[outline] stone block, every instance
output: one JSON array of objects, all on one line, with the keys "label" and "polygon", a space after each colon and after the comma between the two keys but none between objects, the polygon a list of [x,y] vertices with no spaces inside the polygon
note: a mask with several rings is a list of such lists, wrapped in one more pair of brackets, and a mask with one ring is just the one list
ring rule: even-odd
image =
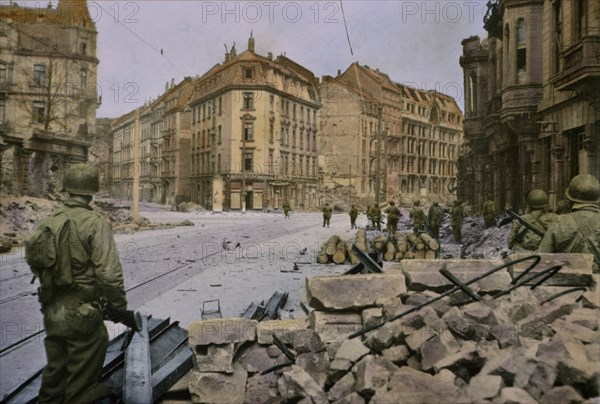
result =
[{"label": "stone block", "polygon": [[598,330],[599,322],[599,312],[593,309],[580,307],[574,309],[572,313],[566,316],[564,319],[566,322],[576,324],[587,328],[594,331]]},{"label": "stone block", "polygon": [[462,309],[463,314],[466,318],[470,319],[479,324],[484,324],[490,326],[497,325],[497,320],[493,310],[483,302],[477,302],[468,305]]},{"label": "stone block", "polygon": [[[590,254],[568,254],[564,253],[550,254],[540,254],[541,260],[539,264],[534,268],[526,276],[531,275],[555,265],[562,265],[561,270],[550,278],[543,282],[545,286],[593,286],[592,268],[593,264],[593,256]],[[511,269],[515,277],[521,274],[531,263],[531,261],[525,261],[514,265]],[[526,256],[530,254],[513,254],[506,259],[518,259]],[[538,281],[541,278],[537,278],[531,284]]]},{"label": "stone block", "polygon": [[309,329],[304,329],[302,330],[298,330],[293,332],[291,336],[292,343],[291,344],[293,348],[297,353],[320,352],[325,351],[325,345],[321,340],[319,335],[316,331]]},{"label": "stone block", "polygon": [[319,386],[323,389],[327,381],[330,363],[328,354],[325,352],[320,353],[308,352],[307,353],[303,353],[297,356],[296,360],[296,364],[306,371]]},{"label": "stone block", "polygon": [[394,344],[399,336],[398,334],[403,326],[397,322],[389,323],[389,322],[381,327],[367,334],[367,338],[365,339],[364,343],[368,348],[374,352],[378,353]]},{"label": "stone block", "polygon": [[347,360],[354,364],[370,352],[368,348],[361,342],[360,338],[355,338],[351,339],[347,339],[342,342],[335,355],[334,359],[338,359]]},{"label": "stone block", "polygon": [[520,329],[520,336],[540,340],[545,336],[551,336],[551,332],[547,326],[557,319],[571,313],[576,305],[557,302],[551,302],[542,306],[534,313],[524,319],[519,323]]},{"label": "stone block", "polygon": [[356,391],[363,396],[370,396],[374,394],[377,389],[386,385],[391,374],[398,370],[399,368],[391,362],[377,356],[369,355],[362,359],[353,367],[353,371],[356,381]]},{"label": "stone block", "polygon": [[300,366],[292,365],[290,370],[283,373],[278,382],[278,387],[280,395],[288,402],[293,401],[297,401],[298,399],[307,398],[311,399],[314,404],[325,404],[329,402],[326,394],[316,381],[305,371]]},{"label": "stone block", "polygon": [[252,373],[260,372],[278,364],[284,363],[288,361],[288,359],[284,357],[276,346],[273,346],[280,354],[274,357],[268,354],[271,347],[267,347],[256,344],[250,344],[252,345],[242,347],[242,349],[236,355],[236,363],[239,363],[247,372]]},{"label": "stone block", "polygon": [[418,351],[421,346],[426,342],[432,338],[438,335],[435,330],[427,326],[420,329],[414,331],[405,337],[404,341],[407,346],[413,351]]},{"label": "stone block", "polygon": [[495,400],[495,403],[502,404],[516,404],[533,403],[537,403],[537,401],[523,389],[515,387],[507,387],[503,388],[497,400]]},{"label": "stone block", "polygon": [[362,318],[363,327],[368,327],[379,324],[383,319],[383,309],[379,307],[372,308],[364,309],[361,314]]},{"label": "stone block", "polygon": [[422,370],[427,371],[431,369],[435,363],[451,354],[458,352],[461,349],[458,343],[450,333],[448,333],[441,336],[438,335],[428,340],[420,346],[419,350],[421,354],[421,364]]},{"label": "stone block", "polygon": [[228,318],[226,319],[215,319],[202,321],[194,323],[188,328],[189,338],[189,346],[193,348],[197,346],[213,344],[220,345],[230,343],[236,343],[248,341],[254,341],[256,338],[256,329],[258,322],[254,320],[250,320],[239,318]]},{"label": "stone block", "polygon": [[584,293],[580,298],[581,303],[584,308],[592,309],[596,309],[600,308],[600,292],[599,294],[597,290],[593,291],[589,291]]},{"label": "stone block", "polygon": [[341,342],[351,334],[362,329],[362,321],[360,313],[350,312],[339,312],[331,313],[315,310],[310,313],[309,320],[310,328],[316,331],[319,335],[322,341],[327,344],[334,342]]},{"label": "stone block", "polygon": [[[405,302],[406,305],[416,306],[421,305],[427,303],[435,298],[439,297],[439,294],[433,291],[425,290],[426,291],[413,293],[409,295]],[[443,300],[438,300],[425,307],[432,307],[439,317],[443,316],[451,307],[447,302]]]},{"label": "stone block", "polygon": [[292,343],[292,335],[297,331],[307,329],[309,324],[307,318],[298,318],[300,319],[278,320],[264,321],[257,324],[256,332],[257,336],[257,340],[259,344],[269,345],[273,343],[273,335],[275,335],[286,343]]},{"label": "stone block", "polygon": [[459,377],[466,381],[470,380],[470,377],[478,373],[486,362],[485,354],[478,348],[474,342],[470,341],[466,341],[458,352],[449,355],[441,359],[432,366],[436,373],[443,369],[447,369],[451,371]]},{"label": "stone block", "polygon": [[397,273],[371,274],[347,276],[335,276],[306,278],[307,303],[315,309],[336,310],[362,309],[368,307],[375,306],[377,300],[388,297],[392,298],[406,292],[405,278],[402,274]]},{"label": "stone block", "polygon": [[399,402],[414,403],[430,403],[455,402],[457,391],[456,386],[450,386],[446,383],[437,383],[433,376],[406,366],[399,369],[391,375],[387,388],[382,388],[376,391],[370,402],[373,404],[386,404]]},{"label": "stone block", "polygon": [[233,373],[234,343],[218,345],[199,345],[194,348],[194,370],[201,372],[218,372]]},{"label": "stone block", "polygon": [[334,384],[328,392],[328,397],[330,401],[334,401],[339,400],[348,395],[354,392],[355,383],[355,379],[354,375],[350,372],[348,372],[339,380]]},{"label": "stone block", "polygon": [[542,397],[541,401],[545,403],[565,403],[572,404],[584,402],[584,400],[578,392],[571,386],[561,386],[557,387],[554,387],[546,391]]},{"label": "stone block", "polygon": [[444,315],[443,320],[449,329],[463,340],[473,340],[475,341],[487,338],[489,334],[490,327],[484,324],[481,324],[473,320],[462,314],[462,312],[456,308],[453,308]]},{"label": "stone block", "polygon": [[504,349],[511,346],[519,346],[520,344],[519,336],[517,327],[512,324],[503,323],[490,327],[490,334],[494,339],[498,341],[500,348]]},{"label": "stone block", "polygon": [[333,404],[365,404],[366,402],[364,398],[362,396],[355,392],[352,393],[334,402]]},{"label": "stone block", "polygon": [[193,402],[198,403],[233,404],[237,404],[244,401],[246,386],[247,374],[241,366],[234,364],[234,370],[232,374],[216,373],[193,372],[191,380],[189,384],[189,389]]},{"label": "stone block", "polygon": [[246,391],[243,402],[252,404],[257,403],[264,403],[278,395],[278,388],[277,382],[280,377],[273,372],[263,375],[257,374],[247,379]]},{"label": "stone block", "polygon": [[409,349],[404,345],[396,345],[384,350],[383,350],[381,354],[383,358],[388,360],[397,365],[397,366],[401,366],[405,365],[410,355]]},{"label": "stone block", "polygon": [[331,381],[335,382],[339,380],[343,377],[349,372],[353,365],[351,361],[344,359],[334,359],[331,363],[329,367],[329,376]]},{"label": "stone block", "polygon": [[469,398],[476,402],[483,400],[489,400],[497,396],[504,386],[502,378],[500,376],[490,375],[475,375],[470,381],[466,391]]},{"label": "stone block", "polygon": [[598,340],[600,338],[600,334],[588,328],[581,325],[575,323],[571,323],[563,320],[557,320],[549,326],[559,335],[566,337],[573,337],[579,340],[585,344],[588,344]]},{"label": "stone block", "polygon": [[543,393],[548,390],[554,385],[556,378],[556,369],[552,366],[542,361],[529,359],[524,362],[524,366],[521,366],[515,378],[514,387],[518,387],[523,389],[536,399],[540,399]]},{"label": "stone block", "polygon": [[513,386],[517,374],[520,368],[524,366],[523,364],[526,359],[518,349],[512,347],[501,351],[496,355],[489,359],[479,373],[481,375],[496,375],[502,377],[505,386]]}]

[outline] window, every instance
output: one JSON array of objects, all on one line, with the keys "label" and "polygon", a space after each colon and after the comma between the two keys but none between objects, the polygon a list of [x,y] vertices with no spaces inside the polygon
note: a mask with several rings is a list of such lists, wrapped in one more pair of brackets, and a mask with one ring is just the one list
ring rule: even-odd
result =
[{"label": "window", "polygon": [[520,19],[517,21],[516,34],[517,40],[517,44],[518,46],[525,45],[526,41],[526,36],[525,38],[526,33],[525,28],[525,23],[524,19]]},{"label": "window", "polygon": [[243,95],[243,109],[248,110],[252,110],[254,109],[253,100],[253,93],[249,92],[245,92]]},{"label": "window", "polygon": [[7,82],[7,68],[6,64],[2,63],[0,63],[0,83],[4,83]]},{"label": "window", "polygon": [[253,69],[249,67],[248,67],[244,69],[244,78],[247,79],[252,79],[253,77]]},{"label": "window", "polygon": [[43,86],[47,84],[47,74],[46,65],[42,64],[36,64],[34,65],[33,76],[33,85],[36,86]]},{"label": "window", "polygon": [[0,100],[0,124],[5,122],[5,102],[4,100]]},{"label": "window", "polygon": [[217,139],[217,144],[219,144],[219,146],[222,142],[222,126],[220,125],[218,126]]},{"label": "window", "polygon": [[81,69],[80,72],[80,83],[82,88],[85,88],[87,85],[87,70],[85,69]]},{"label": "window", "polygon": [[244,137],[245,141],[253,141],[253,123],[246,123],[244,126]]},{"label": "window", "polygon": [[576,11],[574,14],[575,19],[574,23],[575,33],[575,39],[581,39],[586,30],[587,21],[586,12],[586,0],[574,0],[576,7]]},{"label": "window", "polygon": [[272,122],[270,122],[269,133],[269,142],[272,143],[274,142],[274,123]]},{"label": "window", "polygon": [[37,123],[44,123],[45,107],[45,103],[42,101],[34,101],[32,105],[32,122]]},{"label": "window", "polygon": [[270,97],[270,111],[273,112],[274,108],[274,95],[271,94]]},{"label": "window", "polygon": [[253,171],[253,156],[252,152],[246,152],[244,156],[244,167],[246,171]]},{"label": "window", "polygon": [[273,151],[269,151],[269,173],[273,173]]},{"label": "window", "polygon": [[87,51],[87,44],[86,42],[82,42],[80,47],[81,53],[82,55],[86,55]]},{"label": "window", "polygon": [[219,97],[218,104],[218,112],[219,116],[222,115],[222,97]]},{"label": "window", "polygon": [[554,22],[554,26],[553,47],[553,73],[558,73],[559,71],[560,56],[561,46],[562,23],[562,19],[561,0],[556,0],[553,4]]}]

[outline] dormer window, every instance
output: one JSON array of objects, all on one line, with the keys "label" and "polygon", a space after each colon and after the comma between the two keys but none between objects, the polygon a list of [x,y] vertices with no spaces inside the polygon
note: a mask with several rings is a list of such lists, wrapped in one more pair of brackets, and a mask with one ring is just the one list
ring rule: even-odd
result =
[{"label": "dormer window", "polygon": [[247,79],[252,79],[254,76],[253,68],[249,67],[245,67],[247,68],[244,68],[244,78]]}]

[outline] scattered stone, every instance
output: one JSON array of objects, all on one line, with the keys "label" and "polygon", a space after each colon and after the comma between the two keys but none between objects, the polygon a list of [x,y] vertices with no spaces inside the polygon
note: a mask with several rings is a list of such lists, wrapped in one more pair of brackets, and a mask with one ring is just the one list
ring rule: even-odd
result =
[{"label": "scattered stone", "polygon": [[587,327],[574,323],[569,322],[562,320],[556,320],[550,327],[559,335],[567,337],[573,337],[579,340],[585,344],[588,344],[594,341],[597,341],[600,337],[599,333],[595,332]]},{"label": "scattered stone", "polygon": [[600,308],[600,293],[597,292],[599,291],[591,291],[593,292],[588,291],[583,294],[580,298],[581,303],[584,308],[592,309],[596,309]]},{"label": "scattered stone", "polygon": [[542,361],[532,360],[530,359],[524,362],[525,366],[521,366],[516,376],[514,386],[525,390],[536,399],[539,399],[543,393],[549,389],[554,385],[556,378],[556,372],[555,368]]},{"label": "scattered stone", "polygon": [[533,339],[540,340],[545,336],[551,336],[552,332],[549,326],[553,321],[572,312],[575,307],[575,304],[568,304],[557,302],[552,302],[542,306],[535,312],[520,322],[520,336]]},{"label": "scattered stone", "polygon": [[478,323],[487,325],[492,326],[497,324],[496,316],[494,315],[494,311],[488,306],[480,302],[470,304],[462,309],[463,313],[465,317],[474,321]]},{"label": "scattered stone", "polygon": [[309,316],[310,328],[316,331],[319,335],[322,341],[327,344],[334,342],[340,342],[347,338],[350,334],[362,329],[362,322],[361,315],[354,312],[341,312],[329,313],[316,310],[312,310]]},{"label": "scattered stone", "polygon": [[397,345],[384,350],[383,350],[381,354],[383,358],[388,360],[397,365],[397,366],[401,366],[405,365],[410,355],[409,349],[404,345]]},{"label": "scattered stone", "polygon": [[592,309],[588,308],[579,307],[574,309],[572,313],[566,316],[564,319],[566,322],[576,324],[587,328],[594,331],[598,330],[599,322],[599,315],[597,310]]},{"label": "scattered stone", "polygon": [[326,352],[322,353],[307,352],[299,355],[296,359],[296,364],[306,371],[323,390],[327,381],[330,362],[329,357]]},{"label": "scattered stone", "polygon": [[238,363],[249,373],[255,373],[260,372],[278,364],[287,362],[288,360],[282,356],[281,351],[275,346],[271,346],[278,351],[279,355],[275,356],[271,356],[269,353],[269,348],[256,344],[250,344],[252,345],[242,347],[239,353],[236,354],[236,363]]},{"label": "scattered stone", "polygon": [[195,370],[202,372],[218,372],[233,373],[233,366],[234,344],[230,342],[230,344],[217,345],[213,344],[196,346],[194,350],[195,355],[194,356]]},{"label": "scattered stone", "polygon": [[330,401],[334,401],[339,400],[349,395],[354,392],[355,378],[352,372],[348,372],[339,380],[334,384],[328,392],[328,397]]},{"label": "scattered stone", "polygon": [[300,366],[292,365],[290,370],[283,373],[282,377],[278,381],[279,394],[288,402],[306,397],[312,400],[313,403],[318,404],[324,404],[328,403],[327,395],[325,393],[315,380],[304,370]]},{"label": "scattered stone", "polygon": [[[593,255],[589,254],[578,254],[574,253],[564,254],[556,253],[554,254],[540,254],[541,260],[539,264],[531,270],[527,276],[543,270],[552,266],[559,265],[563,266],[558,272],[548,279],[544,281],[544,285],[549,286],[593,286],[592,270],[593,266]],[[531,263],[531,261],[525,261],[512,266],[514,277],[520,275]],[[515,254],[509,257],[511,259],[518,259],[526,256],[529,254]],[[541,278],[537,278],[528,285],[536,282]]]},{"label": "scattered stone", "polygon": [[413,332],[405,338],[405,344],[413,351],[418,351],[421,346],[430,339],[436,336],[438,334],[431,328],[427,326]]},{"label": "scattered stone", "polygon": [[343,341],[336,353],[335,359],[341,359],[350,361],[353,364],[369,353],[369,349],[361,342],[359,338],[352,339],[347,339]]},{"label": "scattered stone", "polygon": [[334,276],[307,278],[306,283],[307,303],[312,307],[316,309],[337,310],[360,309],[376,305],[376,300],[378,299],[397,296],[406,292],[405,279],[403,275],[398,273],[388,273],[386,274],[368,274],[364,275],[360,274],[351,276]]},{"label": "scattered stone", "polygon": [[256,328],[258,323],[254,320],[249,320],[238,318],[230,318],[226,319],[215,319],[202,321],[194,323],[189,327],[189,344],[191,348],[201,345],[218,344],[235,343],[249,341],[254,341],[256,338]]},{"label": "scattered stone", "polygon": [[383,312],[382,308],[378,307],[373,307],[375,308],[370,308],[363,310],[361,314],[362,316],[362,321],[363,327],[369,327],[378,324],[382,321],[383,317]]},{"label": "scattered stone", "polygon": [[341,399],[334,402],[333,404],[365,404],[366,402],[364,398],[357,393],[355,392],[346,396]]},{"label": "scattered stone", "polygon": [[488,400],[496,397],[504,386],[503,380],[501,376],[493,375],[482,375],[480,374],[473,377],[470,381],[466,391],[469,398],[476,402],[483,400]]},{"label": "scattered stone", "polygon": [[514,384],[515,378],[521,364],[520,363],[525,360],[520,351],[515,348],[510,348],[500,351],[497,355],[488,360],[478,375],[496,375],[502,377],[505,386],[511,386]]},{"label": "scattered stone", "polygon": [[267,348],[267,352],[270,358],[277,358],[281,356],[281,350],[276,346],[274,345],[272,345]]},{"label": "scattered stone", "polygon": [[503,323],[490,327],[490,334],[493,338],[497,340],[501,349],[504,349],[511,346],[519,346],[520,344],[519,336],[517,327],[511,324]]},{"label": "scattered stone", "polygon": [[273,344],[273,335],[275,335],[285,343],[291,343],[294,333],[300,330],[305,330],[308,326],[308,322],[306,318],[302,318],[298,319],[278,320],[265,321],[258,323],[256,331],[258,343],[268,345]]},{"label": "scattered stone", "polygon": [[475,341],[487,338],[490,331],[490,327],[479,323],[462,315],[461,311],[457,308],[453,308],[444,315],[443,320],[450,330],[459,337],[464,340],[473,340]]},{"label": "scattered stone", "polygon": [[243,403],[264,403],[278,395],[277,383],[279,376],[272,372],[265,375],[257,374],[247,379],[246,391]]},{"label": "scattered stone", "polygon": [[302,329],[304,330],[293,331],[292,335],[291,333],[292,346],[297,353],[317,352],[321,352],[325,350],[325,346],[321,340],[318,333],[316,331],[309,329]]},{"label": "scattered stone", "polygon": [[234,364],[234,370],[232,374],[218,373],[205,373],[194,371],[189,385],[189,389],[193,402],[198,403],[202,403],[235,404],[243,402],[246,389],[247,374],[240,365]]},{"label": "scattered stone", "polygon": [[399,339],[400,335],[402,335],[402,325],[397,322],[388,322],[381,327],[367,334],[367,337],[364,342],[365,345],[374,352],[379,353],[383,350],[389,347]]},{"label": "scattered stone", "polygon": [[508,387],[501,390],[500,396],[495,402],[499,404],[514,404],[533,403],[538,402],[530,395],[524,390],[519,388],[513,387]]},{"label": "scattered stone", "polygon": [[433,365],[433,369],[438,372],[442,369],[448,369],[461,378],[466,381],[469,381],[471,377],[479,372],[483,366],[486,360],[473,341],[466,341],[459,351],[440,360]]},{"label": "scattered stone", "polygon": [[452,335],[448,333],[442,336],[437,335],[434,337],[428,340],[420,346],[419,350],[421,354],[421,366],[424,371],[430,370],[433,366],[436,363],[449,355],[459,351],[460,347]]},{"label": "scattered stone", "polygon": [[449,387],[447,384],[436,385],[434,377],[426,373],[405,366],[399,369],[391,375],[387,388],[382,388],[376,391],[370,402],[373,404],[386,404],[399,402],[414,403],[424,403],[453,402],[456,394],[456,386]]},{"label": "scattered stone", "polygon": [[353,370],[356,380],[356,391],[362,395],[368,397],[374,394],[377,389],[386,385],[389,379],[390,375],[394,373],[399,368],[391,362],[384,359],[378,356],[368,355],[363,358],[354,366]]},{"label": "scattered stone", "polygon": [[554,387],[545,392],[542,397],[541,401],[547,403],[575,404],[580,403],[584,401],[580,394],[571,386],[560,386],[558,387]]}]

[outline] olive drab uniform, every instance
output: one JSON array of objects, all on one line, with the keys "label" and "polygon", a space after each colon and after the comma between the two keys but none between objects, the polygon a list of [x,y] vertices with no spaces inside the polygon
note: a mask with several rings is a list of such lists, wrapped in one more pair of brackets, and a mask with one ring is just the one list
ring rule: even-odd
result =
[{"label": "olive drab uniform", "polygon": [[330,204],[326,203],[322,210],[323,216],[323,227],[329,227],[331,217],[332,213],[332,208],[328,205]]},{"label": "olive drab uniform", "polygon": [[381,230],[381,212],[379,208],[375,205],[371,208],[371,218],[373,225],[373,227],[379,230]]},{"label": "olive drab uniform", "polygon": [[401,213],[399,209],[395,204],[396,203],[390,200],[390,206],[384,211],[387,215],[387,231],[391,234],[395,233],[397,228],[397,224],[400,217]]},{"label": "olive drab uniform", "polygon": [[483,205],[483,212],[484,224],[485,228],[489,228],[496,225],[497,214],[494,201],[488,199]]},{"label": "olive drab uniform", "polygon": [[[536,234],[522,225],[516,220],[514,220],[507,240],[509,248],[516,251],[536,251],[540,244],[542,237]],[[543,209],[538,209],[522,216],[522,219],[526,221],[545,233],[549,226],[556,220],[557,216],[555,213],[547,212]]]},{"label": "olive drab uniform", "polygon": [[451,224],[454,238],[457,243],[462,243],[462,234],[461,230],[463,222],[464,216],[464,209],[460,201],[455,201],[455,205],[452,209],[451,216]]},{"label": "olive drab uniform", "polygon": [[[71,198],[67,200],[59,210],[65,211],[70,220],[69,229],[70,260],[72,275],[72,284],[55,287],[49,280],[42,281],[41,290],[51,297],[42,303],[46,336],[44,341],[48,363],[43,371],[39,399],[40,403],[56,402],[85,403],[104,397],[110,393],[108,387],[99,383],[108,342],[108,335],[103,319],[101,299],[105,301],[110,308],[125,310],[127,305],[124,288],[122,270],[110,224],[87,204],[79,200]],[[53,288],[52,292],[48,294],[48,288]]]},{"label": "olive drab uniform", "polygon": [[284,218],[289,218],[289,213],[291,209],[290,203],[286,201],[282,206],[284,213]]},{"label": "olive drab uniform", "polygon": [[430,235],[436,239],[439,238],[439,230],[443,216],[443,211],[437,202],[434,202],[429,211],[428,215],[427,224],[430,231]]},{"label": "olive drab uniform", "polygon": [[414,206],[410,209],[409,214],[410,218],[412,218],[413,222],[413,232],[417,233],[423,229],[423,225],[425,224],[426,220],[425,214],[423,210],[419,206],[419,202],[414,202]]},{"label": "olive drab uniform", "polygon": [[351,224],[351,229],[355,229],[356,227],[356,220],[358,215],[358,211],[354,204],[351,208],[349,212],[349,213]]}]

